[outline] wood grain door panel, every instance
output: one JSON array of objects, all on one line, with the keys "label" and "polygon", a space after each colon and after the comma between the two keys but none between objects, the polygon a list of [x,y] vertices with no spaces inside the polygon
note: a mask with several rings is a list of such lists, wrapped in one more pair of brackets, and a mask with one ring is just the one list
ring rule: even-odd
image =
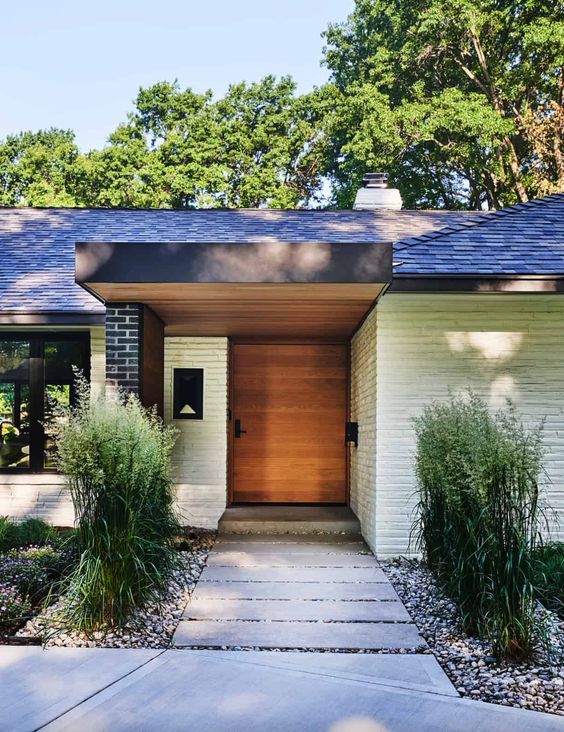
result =
[{"label": "wood grain door panel", "polygon": [[345,503],[347,498],[346,481],[346,453],[344,433],[347,416],[347,345],[234,344],[232,352],[232,420],[240,420],[244,434],[232,440],[232,497],[234,502],[297,503]]}]

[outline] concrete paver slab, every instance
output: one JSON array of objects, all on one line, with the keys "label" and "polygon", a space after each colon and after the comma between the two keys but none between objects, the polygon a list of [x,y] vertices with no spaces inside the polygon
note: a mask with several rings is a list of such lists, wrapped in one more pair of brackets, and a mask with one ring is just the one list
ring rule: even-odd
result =
[{"label": "concrete paver slab", "polygon": [[227,567],[205,566],[200,579],[200,583],[212,581],[231,582],[239,581],[264,582],[289,582],[293,583],[310,582],[326,583],[389,582],[382,570],[376,567],[350,568],[304,567],[292,567],[288,568],[276,567]]},{"label": "concrete paver slab", "polygon": [[45,650],[40,647],[0,646],[0,728],[2,732],[26,732],[37,729],[146,663],[160,654],[160,650],[130,649],[110,649],[50,648]]},{"label": "concrete paver slab", "polygon": [[378,564],[374,556],[363,554],[345,554],[333,555],[326,552],[313,554],[303,553],[293,553],[287,554],[280,552],[263,555],[253,552],[237,552],[215,551],[208,557],[207,567],[279,567],[286,568],[290,567],[361,568],[368,567],[377,568]]},{"label": "concrete paver slab", "polygon": [[184,619],[270,620],[275,621],[285,620],[367,622],[410,622],[410,617],[402,602],[379,602],[361,601],[349,603],[334,601],[288,600],[193,599],[187,606],[183,615]]},{"label": "concrete paver slab", "polygon": [[208,620],[181,620],[172,641],[176,647],[198,646],[221,647],[243,647],[325,649],[369,649],[373,650],[409,648],[422,648],[426,645],[415,625],[404,623],[348,623],[336,622],[332,623],[320,622],[259,622]]},{"label": "concrete paver slab", "polygon": [[348,601],[365,600],[372,601],[399,600],[399,597],[390,583],[369,582],[361,583],[330,583],[326,584],[313,582],[309,583],[305,582],[294,584],[290,582],[204,582],[200,581],[197,585],[192,596],[194,598],[272,599],[282,599],[339,600]]},{"label": "concrete paver slab", "polygon": [[368,654],[350,653],[307,653],[291,651],[281,653],[277,651],[219,651],[195,650],[185,652],[220,655],[231,661],[234,655],[239,663],[258,664],[267,667],[284,668],[336,678],[351,679],[375,684],[396,686],[402,688],[444,694],[459,698],[459,695],[433,655],[427,654],[392,654],[372,653]]},{"label": "concrete paver slab", "polygon": [[[402,689],[343,677],[330,678],[326,675],[311,673],[285,668],[265,668],[264,664],[242,663],[240,654],[203,653],[183,651],[168,651],[158,659],[94,697],[46,728],[50,732],[102,732],[141,732],[197,730],[203,732],[301,732],[377,732],[439,732],[562,732],[563,722],[559,717],[455,698],[447,695]],[[10,732],[20,732],[16,726]]]}]

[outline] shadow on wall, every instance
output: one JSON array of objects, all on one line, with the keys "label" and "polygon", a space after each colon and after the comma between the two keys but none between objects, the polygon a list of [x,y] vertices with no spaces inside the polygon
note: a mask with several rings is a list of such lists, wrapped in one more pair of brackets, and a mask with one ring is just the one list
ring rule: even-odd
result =
[{"label": "shadow on wall", "polygon": [[489,384],[488,399],[492,407],[502,407],[508,399],[516,402],[521,396],[512,367],[521,355],[525,345],[525,333],[521,331],[449,331],[445,335],[449,350],[452,355],[461,361],[457,368],[474,382],[477,376]]},{"label": "shadow on wall", "polygon": [[62,477],[55,474],[45,477],[45,482],[39,484],[31,482],[36,476],[14,475],[0,475],[0,515],[6,515],[13,519],[20,520],[32,517],[39,518],[55,526],[72,526],[74,522],[74,512],[71,497],[64,484]]}]

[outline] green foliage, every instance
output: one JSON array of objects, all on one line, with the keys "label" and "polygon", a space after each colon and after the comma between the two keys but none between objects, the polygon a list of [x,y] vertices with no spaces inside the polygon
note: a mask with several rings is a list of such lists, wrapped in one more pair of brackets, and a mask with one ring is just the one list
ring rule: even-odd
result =
[{"label": "green foliage", "polygon": [[539,597],[544,606],[556,612],[564,620],[564,542],[555,542],[539,546],[535,553],[535,583],[538,587]]},{"label": "green foliage", "polygon": [[563,131],[564,3],[527,0],[356,0],[354,11],[345,23],[331,25],[326,33],[325,62],[331,72],[334,89],[334,113],[326,120],[329,143],[327,170],[334,180],[336,203],[348,206],[364,172],[368,169],[387,169],[402,191],[408,206],[439,207],[498,207],[564,189]]},{"label": "green foliage", "polygon": [[76,201],[73,191],[76,165],[79,153],[74,138],[74,133],[69,130],[62,130],[52,129],[8,135],[6,139],[0,143],[0,205],[15,206],[19,205],[38,206],[68,206],[75,205]]},{"label": "green foliage", "polygon": [[63,576],[71,571],[76,559],[76,553],[73,549],[71,540],[61,541],[57,539],[52,545],[34,546],[27,546],[23,548],[15,548],[0,554],[0,625],[12,630],[22,624],[46,599],[56,592]]},{"label": "green foliage", "polygon": [[6,517],[0,517],[0,553],[13,548],[24,547],[33,545],[38,546],[57,542],[58,538],[55,529],[40,519],[32,518],[17,523]]},{"label": "green foliage", "polygon": [[111,134],[104,148],[79,154],[71,131],[53,129],[7,136],[0,144],[0,205],[56,205],[194,208],[198,207],[261,207],[290,208],[325,203],[330,182],[330,204],[348,209],[366,170],[386,170],[401,190],[407,208],[497,208],[564,189],[564,0],[358,0],[354,11],[344,23],[332,24],[325,33],[324,61],[330,72],[330,84],[299,96],[292,78],[267,76],[255,83],[235,83],[219,98],[165,81],[140,89],[128,118]]},{"label": "green foliage", "polygon": [[65,477],[70,490],[77,519],[76,541],[80,557],[78,565],[66,584],[66,603],[63,620],[75,628],[88,631],[97,627],[122,625],[130,616],[131,610],[159,597],[175,564],[174,538],[178,528],[172,506],[173,494],[169,471],[170,455],[175,437],[174,431],[164,426],[154,412],[146,412],[134,396],[116,398],[100,396],[91,399],[88,385],[81,377],[77,382],[78,403],[76,407],[56,406],[52,430],[58,452],[58,466]]},{"label": "green foliage", "polygon": [[542,465],[541,428],[526,430],[512,407],[492,415],[483,400],[471,393],[467,399],[451,397],[447,403],[431,403],[415,421],[417,437],[416,469],[419,493],[419,510],[414,529],[429,566],[436,575],[445,591],[459,606],[465,630],[489,637],[497,655],[510,658],[524,658],[530,653],[540,633],[535,614],[536,596],[533,555],[539,536],[540,509],[538,479]]},{"label": "green foliage", "polygon": [[210,92],[198,95],[190,89],[183,90],[175,83],[162,82],[138,92],[135,110],[110,138],[110,144],[103,150],[91,153],[84,162],[81,187],[85,204],[187,208],[194,207],[249,207],[268,206],[278,208],[294,207],[310,198],[318,183],[319,165],[310,143],[314,132],[314,115],[311,108],[295,96],[295,83],[288,77],[277,80],[269,75],[257,83],[231,85],[223,98],[214,100]]}]

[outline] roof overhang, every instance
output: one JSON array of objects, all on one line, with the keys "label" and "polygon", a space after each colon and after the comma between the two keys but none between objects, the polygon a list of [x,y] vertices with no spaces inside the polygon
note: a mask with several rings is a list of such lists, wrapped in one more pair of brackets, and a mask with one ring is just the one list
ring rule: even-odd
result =
[{"label": "roof overhang", "polygon": [[105,321],[105,313],[101,312],[94,313],[81,311],[77,312],[57,311],[15,311],[7,310],[0,312],[0,326],[8,325],[31,326],[49,326],[53,327],[72,326],[82,326],[103,325]]},{"label": "roof overhang", "polygon": [[439,275],[395,274],[389,292],[414,293],[463,293],[486,294],[498,293],[515,294],[541,294],[564,293],[564,275],[557,274],[551,275],[518,274],[496,275],[481,274],[471,275]]},{"label": "roof overhang", "polygon": [[392,244],[289,242],[262,241],[249,243],[131,242],[80,242],[76,244],[76,282],[105,302],[140,302],[150,306],[163,321],[168,335],[208,335],[290,337],[348,337],[392,280]]}]

